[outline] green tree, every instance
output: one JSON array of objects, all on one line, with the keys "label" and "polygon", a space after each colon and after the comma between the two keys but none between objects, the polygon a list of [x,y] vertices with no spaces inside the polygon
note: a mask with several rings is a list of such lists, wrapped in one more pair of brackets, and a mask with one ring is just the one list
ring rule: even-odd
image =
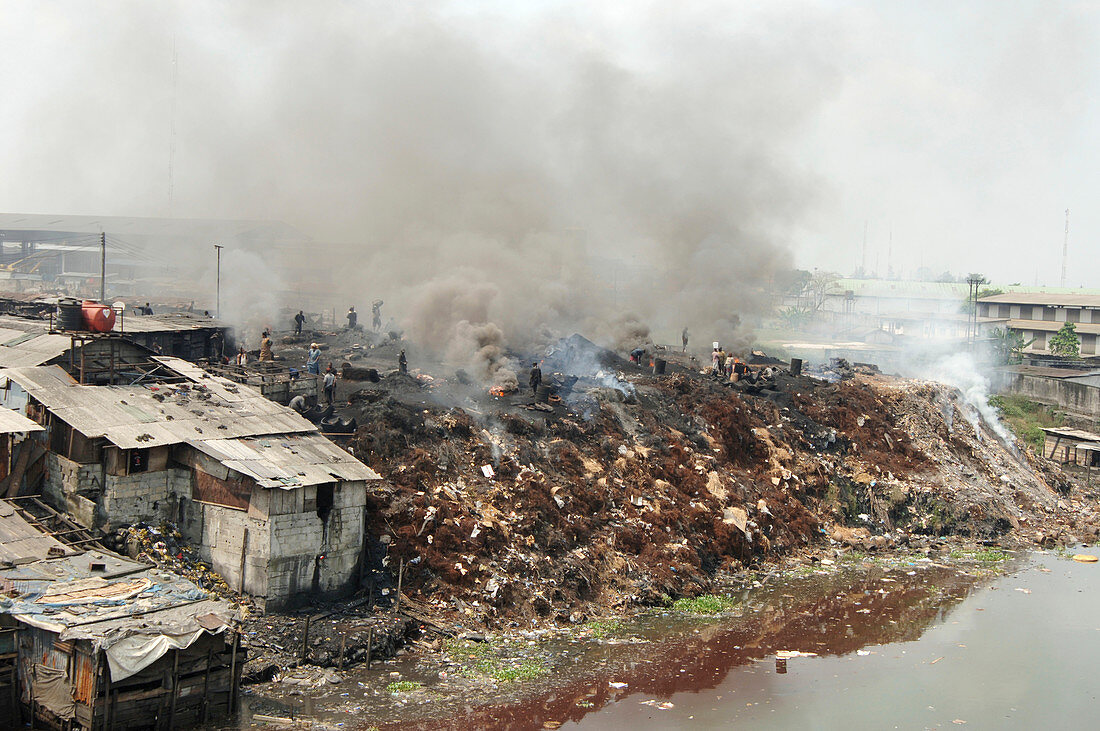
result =
[{"label": "green tree", "polygon": [[1079,354],[1080,340],[1073,323],[1066,322],[1051,338],[1049,344],[1049,349],[1052,354],[1068,357],[1077,357]]},{"label": "green tree", "polygon": [[1020,331],[998,328],[994,328],[990,334],[993,346],[998,356],[999,362],[1003,364],[1018,364],[1022,362],[1022,356],[1024,349],[1034,343],[1035,339],[1026,340]]}]

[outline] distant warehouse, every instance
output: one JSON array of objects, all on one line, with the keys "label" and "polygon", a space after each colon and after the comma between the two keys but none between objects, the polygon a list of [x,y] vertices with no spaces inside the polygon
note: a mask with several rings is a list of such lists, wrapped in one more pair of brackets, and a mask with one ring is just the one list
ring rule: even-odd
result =
[{"label": "distant warehouse", "polygon": [[1008,293],[982,297],[977,304],[979,321],[987,331],[998,326],[1022,335],[1025,342],[1031,343],[1025,350],[1037,352],[1048,352],[1050,338],[1067,323],[1073,323],[1080,338],[1080,352],[1082,356],[1098,355],[1097,338],[1100,333],[1100,294],[1058,293]]}]

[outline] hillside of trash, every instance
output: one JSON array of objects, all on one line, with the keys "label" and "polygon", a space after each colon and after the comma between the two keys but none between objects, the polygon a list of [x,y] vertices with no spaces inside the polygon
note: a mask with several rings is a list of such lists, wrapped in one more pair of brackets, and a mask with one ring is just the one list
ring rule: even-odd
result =
[{"label": "hillside of trash", "polygon": [[[501,628],[551,622],[576,622],[610,611],[662,604],[711,591],[718,576],[775,559],[829,549],[873,551],[902,547],[919,549],[951,536],[1004,545],[1064,542],[1096,535],[1100,516],[1081,506],[1081,489],[1055,465],[1017,445],[1002,441],[958,390],[938,383],[882,376],[872,367],[793,376],[783,365],[752,366],[752,382],[712,377],[686,354],[662,353],[666,371],[621,359],[577,336],[547,349],[543,364],[549,399],[529,391],[486,390],[460,371],[451,377],[440,369],[387,370],[375,349],[349,345],[348,335],[336,335],[325,345],[337,358],[349,358],[340,387],[339,412],[358,426],[346,446],[385,478],[369,495],[369,559],[372,588],[393,598],[399,580],[403,599],[424,621]],[[578,360],[576,349],[593,351]]]}]

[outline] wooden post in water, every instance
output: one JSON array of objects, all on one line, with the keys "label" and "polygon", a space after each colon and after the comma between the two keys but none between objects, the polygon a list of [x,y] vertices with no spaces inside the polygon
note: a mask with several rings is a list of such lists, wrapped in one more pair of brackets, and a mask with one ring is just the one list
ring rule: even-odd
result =
[{"label": "wooden post in water", "polygon": [[401,599],[403,576],[404,559],[403,556],[400,560],[399,569],[397,592],[394,608],[395,615],[399,610]]},{"label": "wooden post in water", "polygon": [[210,669],[212,658],[212,641],[208,648],[206,659],[206,664],[204,680],[202,722],[204,725],[208,722],[209,714],[209,693]]},{"label": "wooden post in water", "polygon": [[311,619],[311,615],[307,615],[304,625],[302,643],[300,655],[300,660],[305,660],[307,655],[308,647],[308,641]]},{"label": "wooden post in water", "polygon": [[245,527],[243,534],[239,570],[239,584],[238,591],[243,595],[245,592],[245,582],[246,560],[249,538],[249,530]]},{"label": "wooden post in water", "polygon": [[236,697],[238,690],[236,679],[237,652],[240,638],[238,631],[235,628],[233,631],[233,643],[231,653],[230,676],[230,693],[228,702],[227,715],[232,717],[236,704]]},{"label": "wooden post in water", "polygon": [[179,649],[174,650],[174,656],[171,687],[171,696],[168,723],[168,729],[173,728],[174,717],[178,696],[178,679],[179,657]]}]

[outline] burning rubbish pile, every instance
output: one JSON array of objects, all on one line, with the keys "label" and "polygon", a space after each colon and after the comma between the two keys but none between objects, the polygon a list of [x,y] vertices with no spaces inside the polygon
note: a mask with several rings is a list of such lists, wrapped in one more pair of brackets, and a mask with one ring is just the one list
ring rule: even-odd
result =
[{"label": "burning rubbish pile", "polygon": [[947,534],[1008,541],[1096,531],[1091,517],[1053,490],[1066,480],[1055,467],[1038,473],[1033,456],[1017,458],[1009,447],[976,431],[958,391],[946,386],[852,372],[833,383],[772,368],[769,377],[750,385],[713,380],[670,360],[669,376],[659,377],[575,335],[549,348],[542,366],[558,400],[539,404],[537,395],[449,397],[440,382],[388,391],[386,378],[358,392],[353,404],[360,427],[348,445],[387,481],[369,496],[372,568],[386,575],[402,571],[403,593],[442,619],[499,626],[514,622],[581,621],[588,611],[656,603],[709,590],[716,575],[828,540],[872,550]]}]

